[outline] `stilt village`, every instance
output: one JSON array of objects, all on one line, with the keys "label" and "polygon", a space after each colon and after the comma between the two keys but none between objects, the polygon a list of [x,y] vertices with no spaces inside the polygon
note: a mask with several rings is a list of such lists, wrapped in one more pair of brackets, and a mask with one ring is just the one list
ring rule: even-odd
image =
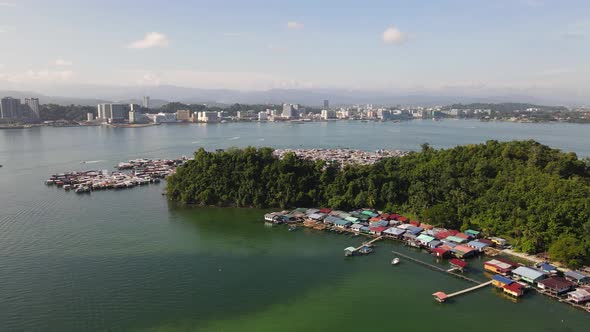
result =
[{"label": "stilt village", "polygon": [[[424,250],[441,260],[448,262],[449,269],[440,264],[436,265],[398,251],[393,251],[392,265],[397,265],[401,262],[416,264],[457,277],[470,283],[465,289],[452,292],[437,290],[432,295],[436,301],[444,303],[455,297],[472,292],[490,285],[494,287],[511,299],[525,298],[528,292],[537,292],[590,313],[590,275],[585,271],[571,270],[559,267],[549,262],[542,262],[528,265],[508,260],[503,250],[510,247],[506,239],[483,233],[474,229],[459,230],[440,228],[408,218],[400,214],[388,213],[371,209],[357,209],[349,212],[322,208],[298,208],[291,211],[270,212],[264,215],[266,225],[287,225],[290,232],[302,228],[308,228],[320,231],[326,231],[368,238],[366,242],[344,248],[344,256],[349,257],[367,255],[374,252],[377,241],[389,240],[398,241],[410,247]],[[488,281],[481,282],[470,277],[469,259],[481,255],[488,258],[482,265]]]}]

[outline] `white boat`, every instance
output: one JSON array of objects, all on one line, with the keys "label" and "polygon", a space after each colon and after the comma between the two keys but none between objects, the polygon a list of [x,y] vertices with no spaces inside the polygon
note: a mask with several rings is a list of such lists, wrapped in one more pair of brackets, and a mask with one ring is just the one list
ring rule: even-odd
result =
[{"label": "white boat", "polygon": [[397,257],[395,257],[391,262],[392,265],[397,265],[400,261],[401,260]]}]

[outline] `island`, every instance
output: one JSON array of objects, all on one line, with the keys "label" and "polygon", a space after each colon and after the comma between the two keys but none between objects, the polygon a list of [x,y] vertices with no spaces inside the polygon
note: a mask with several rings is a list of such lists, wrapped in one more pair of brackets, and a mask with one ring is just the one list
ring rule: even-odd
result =
[{"label": "island", "polygon": [[387,157],[369,165],[353,164],[342,166],[337,162],[303,159],[291,152],[278,157],[271,148],[249,148],[209,152],[199,148],[194,157],[167,179],[167,198],[183,204],[268,208],[273,207],[284,209],[300,206],[319,206],[342,210],[362,207],[403,214],[434,226],[463,230],[478,229],[485,235],[501,236],[513,244],[515,250],[526,253],[547,253],[553,259],[573,268],[588,263],[590,250],[590,159],[579,159],[576,154],[559,151],[534,141],[519,141],[507,142],[489,141],[483,144],[459,146],[451,149],[436,150],[425,143],[420,151],[409,153],[401,157]]}]

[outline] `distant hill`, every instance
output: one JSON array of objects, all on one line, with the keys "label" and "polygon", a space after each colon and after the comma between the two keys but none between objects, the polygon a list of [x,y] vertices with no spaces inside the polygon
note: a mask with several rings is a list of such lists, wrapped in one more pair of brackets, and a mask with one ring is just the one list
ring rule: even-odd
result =
[{"label": "distant hill", "polygon": [[421,90],[402,90],[380,91],[336,89],[273,89],[261,91],[244,91],[224,89],[209,89],[191,88],[169,85],[147,86],[107,86],[82,84],[80,85],[55,85],[38,87],[36,92],[0,91],[0,96],[11,95],[15,97],[35,96],[40,98],[41,102],[52,102],[60,104],[68,104],[93,105],[100,102],[114,101],[139,102],[143,96],[151,96],[152,106],[157,107],[169,101],[176,101],[191,104],[205,104],[209,105],[241,103],[246,104],[268,104],[297,103],[309,106],[322,106],[325,99],[329,100],[331,106],[339,106],[359,104],[373,104],[377,106],[413,106],[418,105],[425,106],[478,103],[526,103],[542,105],[563,105],[574,106],[587,104],[590,100],[585,96],[573,95],[569,97],[539,90],[529,91],[496,90],[492,91],[477,91],[457,88],[437,91]]},{"label": "distant hill", "polygon": [[444,108],[451,109],[459,109],[463,110],[468,109],[489,109],[493,111],[505,113],[520,110],[525,110],[531,108],[535,108],[540,110],[551,111],[566,111],[568,108],[561,106],[552,106],[540,105],[525,103],[473,103],[469,104],[453,104]]},{"label": "distant hill", "polygon": [[57,96],[48,96],[35,92],[14,91],[10,90],[0,90],[0,97],[5,97],[9,96],[15,98],[23,99],[28,98],[39,98],[39,102],[42,104],[47,104],[70,105],[94,106],[100,103],[110,102],[111,101],[106,99],[84,98],[63,97]]}]

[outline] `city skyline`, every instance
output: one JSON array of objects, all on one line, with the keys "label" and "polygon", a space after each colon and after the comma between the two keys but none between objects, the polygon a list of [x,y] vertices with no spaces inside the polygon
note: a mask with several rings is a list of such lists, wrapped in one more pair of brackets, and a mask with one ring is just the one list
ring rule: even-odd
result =
[{"label": "city skyline", "polygon": [[[590,4],[580,1],[525,0],[485,2],[455,1],[413,3],[402,1],[373,1],[361,4],[354,1],[326,1],[320,6],[309,1],[282,1],[269,4],[263,1],[238,2],[180,1],[171,6],[162,1],[145,1],[140,4],[130,1],[79,2],[64,0],[48,2],[32,0],[5,0],[0,5],[0,40],[13,49],[0,55],[0,89],[33,90],[43,91],[50,86],[95,85],[145,86],[172,85],[205,89],[265,90],[270,89],[355,89],[359,90],[444,93],[461,92],[484,95],[532,91],[566,96],[587,94],[590,69],[585,62],[589,50],[590,18],[583,14]],[[107,16],[116,26],[92,24]]]}]

